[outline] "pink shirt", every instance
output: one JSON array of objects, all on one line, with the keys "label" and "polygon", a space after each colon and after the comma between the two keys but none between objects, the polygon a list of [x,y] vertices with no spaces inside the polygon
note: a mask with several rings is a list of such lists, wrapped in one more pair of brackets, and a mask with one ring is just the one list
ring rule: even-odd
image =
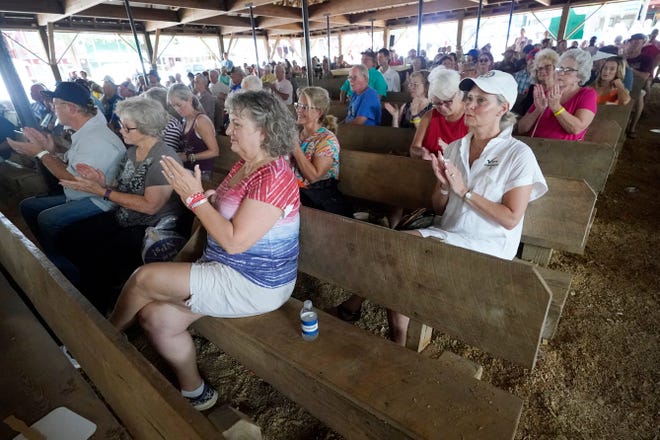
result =
[{"label": "pink shirt", "polygon": [[[537,121],[536,128],[531,130],[529,134],[532,137],[571,140],[583,140],[586,129],[576,134],[571,134],[565,131],[552,111],[548,106]],[[590,111],[595,114],[597,110],[597,93],[592,87],[582,87],[576,94],[562,105],[568,113],[574,115],[578,109],[585,109]],[[536,109],[533,103],[528,112],[529,114]]]}]

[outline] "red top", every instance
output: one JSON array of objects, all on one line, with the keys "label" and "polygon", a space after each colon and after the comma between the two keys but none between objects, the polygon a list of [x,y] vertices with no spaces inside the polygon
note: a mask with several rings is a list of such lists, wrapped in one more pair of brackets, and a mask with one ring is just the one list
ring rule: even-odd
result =
[{"label": "red top", "polygon": [[468,132],[468,128],[465,124],[463,115],[456,121],[450,122],[434,108],[431,115],[431,119],[427,128],[425,136],[421,145],[434,154],[439,150],[438,139],[442,139],[442,141],[448,144],[465,136]]}]

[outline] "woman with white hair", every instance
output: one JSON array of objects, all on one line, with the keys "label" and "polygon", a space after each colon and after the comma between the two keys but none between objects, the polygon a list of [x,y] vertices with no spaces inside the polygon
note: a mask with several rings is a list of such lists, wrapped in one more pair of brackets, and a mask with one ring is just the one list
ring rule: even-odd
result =
[{"label": "woman with white hair", "polygon": [[253,75],[245,76],[241,82],[241,91],[258,91],[263,89],[263,85],[262,80],[257,76]]},{"label": "woman with white hair", "polygon": [[410,157],[430,160],[431,153],[435,154],[452,142],[465,136],[468,130],[464,122],[464,116],[463,93],[459,91],[460,76],[458,72],[441,67],[435,67],[429,75],[428,97],[433,107],[432,111],[425,113],[418,126],[410,150]]},{"label": "woman with white hair", "polygon": [[546,91],[541,87],[534,87],[534,103],[530,108],[526,115],[521,118],[518,125],[518,132],[534,137],[549,138],[569,140],[583,140],[585,132],[595,117],[597,106],[597,92],[591,87],[581,87],[590,77],[592,65],[592,56],[587,52],[580,49],[572,49],[563,53],[559,59],[559,65],[555,68],[556,76],[555,84]]}]

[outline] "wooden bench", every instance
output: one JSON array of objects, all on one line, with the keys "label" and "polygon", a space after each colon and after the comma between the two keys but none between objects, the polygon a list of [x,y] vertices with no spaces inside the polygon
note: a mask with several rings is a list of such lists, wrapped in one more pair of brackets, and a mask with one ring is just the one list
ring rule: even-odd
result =
[{"label": "wooden bench", "polygon": [[[2,351],[0,366],[3,372],[0,379],[1,394],[0,401],[0,420],[5,420],[8,416],[13,415],[28,425],[32,425],[53,410],[62,405],[97,425],[94,438],[102,439],[117,438],[128,438],[128,434],[92,388],[74,368],[58,346],[11,285],[3,273],[0,273],[0,336]],[[16,433],[5,424],[0,423],[0,438],[13,438]]]},{"label": "wooden bench", "polygon": [[[281,309],[261,316],[238,319],[203,318],[193,326],[197,331],[346,438],[486,438],[513,438],[522,406],[520,399],[475,378],[455,356],[442,356],[439,360],[427,358],[319,311],[320,337],[314,342],[304,342],[300,336],[299,321],[300,301],[291,298]],[[507,261],[351,219],[303,207],[301,217],[299,270],[410,316],[484,350],[530,369],[534,366],[544,324],[550,304],[551,294],[537,269],[531,265]]]},{"label": "wooden bench", "polygon": [[632,113],[634,100],[631,100],[631,102],[624,106],[612,105],[598,105],[597,112],[594,121],[616,122],[621,129],[619,136],[616,143],[616,150],[614,162],[611,172],[613,172],[616,161],[623,147],[623,145],[626,139],[626,130]]},{"label": "wooden bench", "polygon": [[[196,411],[164,377],[106,320],[91,305],[64,277],[37,247],[32,243],[4,216],[0,214],[0,263],[29,299],[39,314],[81,365],[87,375],[133,438],[164,439],[213,439],[222,438],[222,432],[200,413]],[[25,359],[28,364],[33,359]]]}]

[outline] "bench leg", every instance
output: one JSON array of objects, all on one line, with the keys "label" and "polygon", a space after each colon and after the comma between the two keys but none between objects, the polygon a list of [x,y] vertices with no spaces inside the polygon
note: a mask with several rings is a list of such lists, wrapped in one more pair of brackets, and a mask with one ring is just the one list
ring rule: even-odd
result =
[{"label": "bench leg", "polygon": [[209,420],[220,430],[223,432],[223,438],[230,440],[263,440],[260,428],[254,422],[241,412],[227,405],[223,405],[214,409],[208,416]]},{"label": "bench leg", "polygon": [[406,339],[406,347],[416,352],[420,352],[430,344],[433,329],[425,324],[422,324],[411,319],[409,322]]},{"label": "bench leg", "polygon": [[535,263],[541,266],[546,266],[549,264],[552,253],[552,249],[539,247],[534,245],[524,244],[522,254],[522,259],[528,261]]}]

